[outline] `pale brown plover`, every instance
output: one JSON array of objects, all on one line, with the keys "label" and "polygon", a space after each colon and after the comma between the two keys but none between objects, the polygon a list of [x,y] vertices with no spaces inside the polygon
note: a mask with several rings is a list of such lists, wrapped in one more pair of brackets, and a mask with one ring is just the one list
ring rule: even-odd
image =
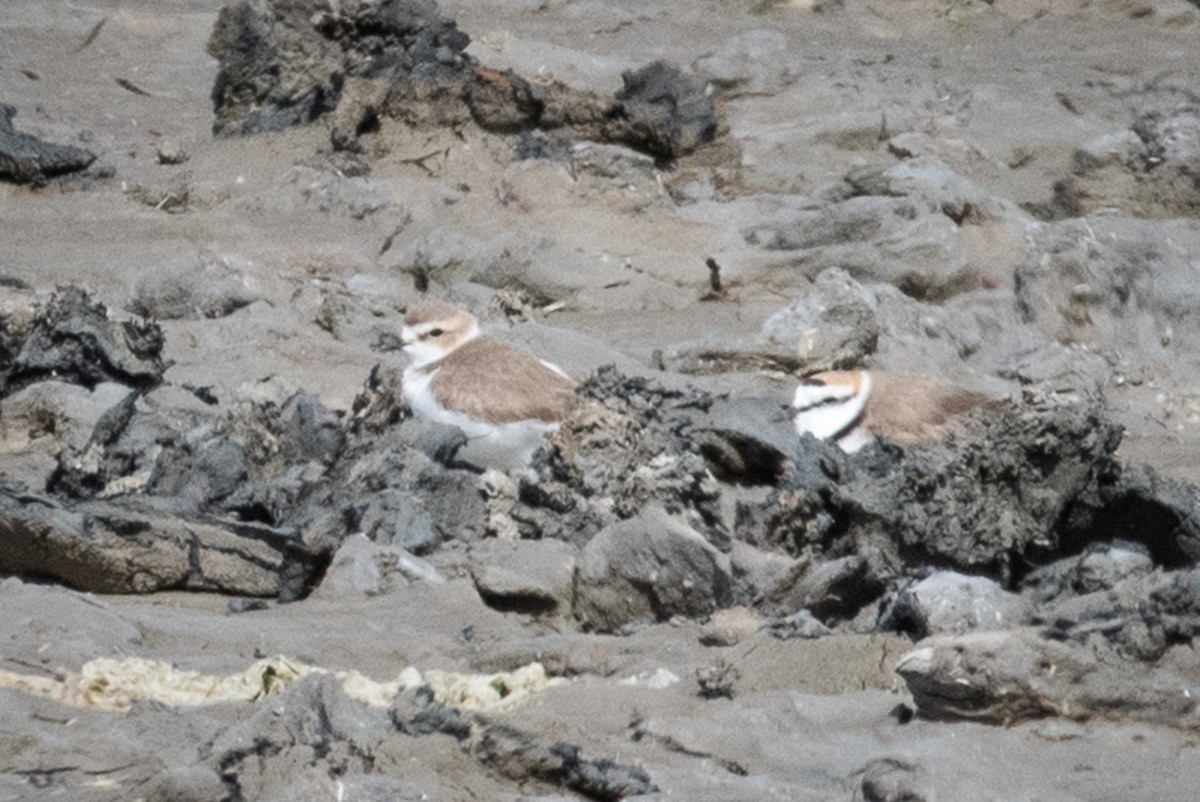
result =
[{"label": "pale brown plover", "polygon": [[576,400],[574,381],[558,366],[481,334],[477,319],[465,310],[443,301],[424,302],[407,313],[401,338],[408,362],[403,374],[403,394],[414,414],[462,429],[479,461],[490,467],[509,468],[527,464],[535,451],[544,443],[546,434],[556,430]]},{"label": "pale brown plover", "polygon": [[809,376],[798,386],[793,397],[794,423],[798,433],[809,433],[820,439],[836,442],[845,452],[854,453],[880,435],[904,446],[910,446],[936,439],[944,434],[959,416],[990,400],[989,396],[945,385],[928,378],[891,375],[885,373],[862,371],[829,371]]}]

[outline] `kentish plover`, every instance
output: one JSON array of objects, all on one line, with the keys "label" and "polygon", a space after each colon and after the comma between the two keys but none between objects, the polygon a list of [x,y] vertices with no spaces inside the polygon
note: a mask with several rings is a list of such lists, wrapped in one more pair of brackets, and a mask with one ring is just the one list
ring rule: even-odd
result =
[{"label": "kentish plover", "polygon": [[477,319],[467,311],[448,303],[436,301],[421,304],[407,313],[401,337],[408,364],[403,375],[403,394],[414,414],[461,428],[489,467],[510,467],[527,464],[548,433],[556,430],[576,400],[575,383],[560,367],[506,344],[481,335]]},{"label": "kentish plover", "polygon": [[986,395],[948,386],[927,378],[902,376],[868,371],[831,371],[808,376],[796,389],[792,404],[795,410],[794,423],[798,433],[808,432],[818,438],[835,442],[846,452],[855,453],[879,434],[905,447],[936,439],[944,434],[957,418],[991,399]]}]

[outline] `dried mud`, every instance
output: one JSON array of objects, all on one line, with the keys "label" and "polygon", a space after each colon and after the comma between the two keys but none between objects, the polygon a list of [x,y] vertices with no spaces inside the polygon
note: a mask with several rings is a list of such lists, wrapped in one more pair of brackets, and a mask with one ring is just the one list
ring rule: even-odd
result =
[{"label": "dried mud", "polygon": [[[0,575],[0,799],[621,799],[1185,799],[1196,774],[1200,529],[1195,452],[1200,436],[1196,67],[1200,14],[1191,3],[828,2],[673,5],[274,0],[103,3],[55,10],[20,0],[0,33]],[[555,361],[580,378],[579,405],[526,470],[498,471],[481,462],[461,431],[413,418],[402,400],[398,331],[405,307],[428,294],[468,306],[492,333]],[[793,431],[787,405],[799,374],[857,366],[932,377],[993,397],[936,442],[907,448],[882,439],[851,455]]]}]

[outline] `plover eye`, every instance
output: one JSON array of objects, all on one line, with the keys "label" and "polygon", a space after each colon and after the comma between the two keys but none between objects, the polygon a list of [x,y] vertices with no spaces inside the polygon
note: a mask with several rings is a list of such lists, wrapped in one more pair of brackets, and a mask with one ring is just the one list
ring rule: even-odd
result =
[{"label": "plover eye", "polygon": [[435,337],[439,337],[444,334],[444,330],[440,328],[434,328],[428,332],[428,336]]}]

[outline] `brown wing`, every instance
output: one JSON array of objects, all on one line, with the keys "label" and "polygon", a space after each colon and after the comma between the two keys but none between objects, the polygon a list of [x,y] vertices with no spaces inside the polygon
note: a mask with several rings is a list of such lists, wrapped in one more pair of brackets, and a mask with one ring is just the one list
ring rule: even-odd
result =
[{"label": "brown wing", "polygon": [[479,336],[460,347],[438,365],[438,371],[432,382],[432,388],[444,407],[493,423],[504,423],[532,419],[550,422],[562,421],[576,400],[574,382],[548,367],[536,357],[500,342]]},{"label": "brown wing", "polygon": [[959,418],[982,404],[993,400],[990,396],[949,386],[921,377],[894,376],[883,373],[872,373],[872,399],[864,422],[867,428],[906,447],[938,438]]}]

